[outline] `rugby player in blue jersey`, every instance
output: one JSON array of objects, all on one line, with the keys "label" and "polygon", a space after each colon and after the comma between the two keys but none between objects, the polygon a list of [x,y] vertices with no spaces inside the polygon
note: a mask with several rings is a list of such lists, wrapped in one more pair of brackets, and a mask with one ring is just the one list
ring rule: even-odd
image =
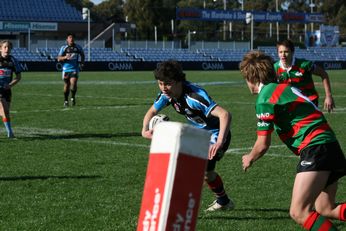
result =
[{"label": "rugby player in blue jersey", "polygon": [[[11,88],[19,82],[21,78],[21,72],[22,70],[18,62],[11,54],[12,47],[12,43],[8,40],[4,40],[0,42],[0,54],[1,52],[0,59],[0,113],[1,117],[6,129],[7,137],[14,138],[14,136],[11,125],[10,118],[10,106],[12,95]],[[15,78],[13,78],[13,74],[15,74]]]},{"label": "rugby player in blue jersey", "polygon": [[59,62],[63,63],[62,77],[64,81],[64,105],[65,107],[69,106],[69,100],[68,102],[70,91],[71,93],[71,103],[73,107],[76,103],[77,84],[79,76],[80,67],[82,68],[84,64],[85,59],[85,55],[82,47],[75,43],[73,34],[69,33],[66,40],[67,44],[61,47],[57,58]]},{"label": "rugby player in blue jersey", "polygon": [[184,115],[191,125],[203,129],[209,130],[212,134],[208,157],[209,158],[205,175],[205,181],[216,196],[216,199],[205,211],[230,210],[234,208],[234,204],[225,191],[222,179],[215,171],[216,162],[220,160],[229,146],[231,138],[230,128],[231,118],[231,114],[226,110],[215,103],[204,89],[192,83],[186,81],[185,75],[180,64],[173,60],[168,60],[160,64],[154,72],[154,76],[157,81],[160,91],[154,103],[149,109],[145,115],[143,121],[142,136],[151,140],[153,131],[149,129],[149,122],[153,116],[166,107],[170,105],[180,114]]}]

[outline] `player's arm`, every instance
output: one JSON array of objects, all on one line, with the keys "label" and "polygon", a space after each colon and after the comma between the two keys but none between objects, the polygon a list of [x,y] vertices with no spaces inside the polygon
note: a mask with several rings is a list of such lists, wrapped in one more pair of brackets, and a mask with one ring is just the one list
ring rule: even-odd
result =
[{"label": "player's arm", "polygon": [[150,139],[152,138],[153,130],[149,130],[149,123],[152,117],[153,118],[158,112],[154,107],[154,105],[152,105],[146,113],[143,120],[143,124],[142,131],[141,133],[144,138]]},{"label": "player's arm", "polygon": [[64,52],[64,48],[62,47],[59,52],[58,55],[57,60],[58,62],[62,62],[69,59],[70,57],[70,55]]},{"label": "player's arm", "polygon": [[230,129],[231,119],[231,113],[226,110],[220,106],[217,105],[211,112],[211,115],[219,118],[220,124],[220,129],[217,141],[216,143],[210,146],[209,153],[209,159],[212,159],[216,154],[218,150],[222,148],[224,143],[226,140],[227,135]]},{"label": "player's arm", "polygon": [[21,73],[16,73],[16,75],[15,73],[16,77],[12,79],[13,80],[9,83],[8,87],[9,85],[9,88],[11,88],[18,83],[21,79]]},{"label": "player's arm", "polygon": [[328,111],[329,112],[333,111],[333,110],[335,107],[335,103],[333,97],[332,98],[331,86],[328,73],[322,68],[316,65],[312,72],[312,74],[320,76],[322,80],[322,82],[325,92],[324,109]]},{"label": "player's arm", "polygon": [[260,158],[266,153],[270,146],[271,142],[271,133],[267,133],[266,135],[259,135],[258,134],[257,139],[250,153],[243,155],[242,159],[243,169],[245,171],[257,160]]},{"label": "player's arm", "polygon": [[80,52],[81,60],[81,65],[83,66],[85,62],[85,54],[83,49],[82,47]]},{"label": "player's arm", "polygon": [[66,54],[64,55],[58,55],[57,59],[59,63],[60,62],[61,62],[69,59],[70,57],[70,55]]}]

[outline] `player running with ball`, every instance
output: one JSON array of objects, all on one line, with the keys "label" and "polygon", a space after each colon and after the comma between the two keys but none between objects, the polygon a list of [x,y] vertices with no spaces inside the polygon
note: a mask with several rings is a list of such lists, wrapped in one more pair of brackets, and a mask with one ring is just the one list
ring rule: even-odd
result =
[{"label": "player running with ball", "polygon": [[216,196],[216,200],[212,203],[206,211],[225,210],[229,210],[234,208],[233,202],[226,194],[221,177],[215,171],[216,162],[220,160],[229,146],[231,138],[230,130],[231,114],[213,101],[206,91],[200,87],[187,81],[183,72],[181,65],[174,60],[162,62],[154,72],[155,78],[161,91],[154,103],[149,109],[144,117],[143,121],[142,136],[151,140],[153,131],[149,129],[149,123],[152,117],[164,108],[170,105],[180,114],[184,115],[193,126],[211,131],[212,135],[208,158],[209,158],[205,175],[205,181]]},{"label": "player running with ball", "polygon": [[256,105],[256,113],[258,118],[257,129],[257,139],[250,153],[244,155],[242,159],[243,167],[245,171],[257,160],[265,154],[271,143],[271,134],[274,129],[284,143],[300,158],[293,188],[290,210],[290,214],[294,221],[308,230],[331,231],[337,229],[329,219],[346,220],[346,203],[340,204],[335,203],[338,179],[346,175],[346,160],[334,133],[327,122],[323,114],[312,101],[299,90],[288,84],[277,84],[272,57],[258,51],[253,51],[246,54],[240,64],[240,69],[252,94],[258,94]]}]

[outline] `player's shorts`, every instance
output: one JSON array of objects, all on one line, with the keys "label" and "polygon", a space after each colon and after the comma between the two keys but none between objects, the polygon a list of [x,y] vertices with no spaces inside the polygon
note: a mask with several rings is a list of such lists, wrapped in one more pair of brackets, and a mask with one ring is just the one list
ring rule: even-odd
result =
[{"label": "player's shorts", "polygon": [[223,146],[221,150],[219,150],[215,156],[214,156],[212,160],[208,160],[207,167],[206,171],[211,171],[215,169],[216,163],[218,161],[224,156],[224,154],[227,150],[230,144],[231,140],[231,132],[229,131],[226,138],[226,141]]},{"label": "player's shorts", "polygon": [[300,154],[300,160],[297,166],[297,173],[301,172],[314,171],[329,171],[331,172],[326,185],[327,186],[335,182],[340,178],[346,175],[346,159],[340,146],[338,142],[333,142],[331,143],[316,145],[303,149]]},{"label": "player's shorts", "polygon": [[72,78],[77,78],[79,77],[79,73],[77,72],[63,72],[62,75],[62,79],[66,82],[67,82]]},{"label": "player's shorts", "polygon": [[0,88],[0,98],[4,99],[8,102],[11,102],[12,94],[12,93],[11,89],[5,89],[1,87]]}]

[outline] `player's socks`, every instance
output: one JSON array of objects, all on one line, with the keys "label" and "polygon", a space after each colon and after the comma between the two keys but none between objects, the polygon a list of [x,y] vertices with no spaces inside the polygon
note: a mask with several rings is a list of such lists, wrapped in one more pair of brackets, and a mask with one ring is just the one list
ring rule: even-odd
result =
[{"label": "player's socks", "polygon": [[218,174],[214,181],[210,182],[207,182],[208,186],[214,193],[216,195],[217,201],[220,205],[226,205],[230,200],[227,195],[224,189],[223,182],[220,176]]},{"label": "player's socks", "polygon": [[314,211],[312,212],[311,212],[306,220],[303,225],[303,226],[306,230],[313,231],[337,231],[336,227],[333,224],[330,220],[325,217]]},{"label": "player's socks", "polygon": [[71,97],[74,98],[75,98],[75,96],[77,92],[77,88],[73,88],[75,89],[71,89]]},{"label": "player's socks", "polygon": [[340,211],[339,220],[344,221],[346,221],[346,203],[342,203],[344,204],[341,204]]},{"label": "player's socks", "polygon": [[77,88],[76,87],[72,89],[71,87],[71,100],[72,106],[75,106],[76,102],[76,98],[75,95],[76,97]]},{"label": "player's socks", "polygon": [[69,96],[69,92],[67,91],[68,92],[64,92],[64,101],[68,101]]},{"label": "player's socks", "polygon": [[11,125],[10,119],[8,118],[4,118],[2,119],[7,132],[7,136],[10,138],[13,138],[14,136]]}]

